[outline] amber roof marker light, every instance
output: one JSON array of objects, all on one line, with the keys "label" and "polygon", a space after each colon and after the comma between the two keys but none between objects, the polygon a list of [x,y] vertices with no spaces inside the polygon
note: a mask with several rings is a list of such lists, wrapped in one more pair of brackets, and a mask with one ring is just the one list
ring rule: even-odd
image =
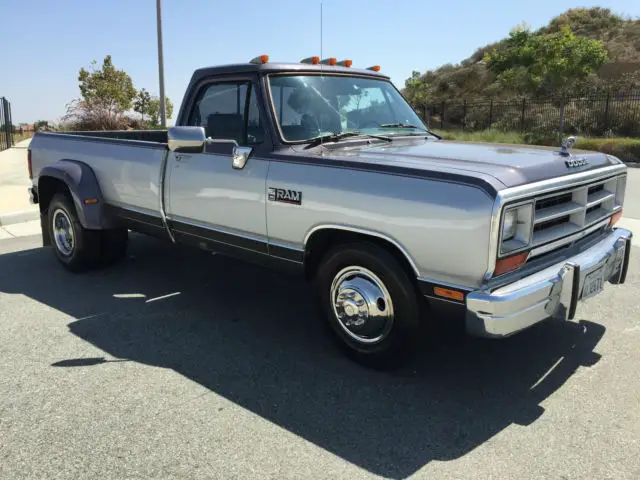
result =
[{"label": "amber roof marker light", "polygon": [[380,66],[378,65],[373,65],[375,66],[368,67],[367,70],[373,70],[371,71],[379,72],[380,70]]},{"label": "amber roof marker light", "polygon": [[335,66],[337,61],[336,58],[332,57],[328,57],[330,58],[326,58],[320,61],[320,64],[325,65]]},{"label": "amber roof marker light", "polygon": [[343,66],[349,68],[352,66],[352,60],[344,60],[337,62],[336,65],[341,66]]},{"label": "amber roof marker light", "polygon": [[269,60],[269,55],[264,54],[253,58],[250,62],[250,63],[255,64],[266,64]]},{"label": "amber roof marker light", "polygon": [[301,62],[299,63],[316,65],[320,63],[320,57],[316,56],[312,56],[310,57],[304,58],[304,59],[300,61]]}]

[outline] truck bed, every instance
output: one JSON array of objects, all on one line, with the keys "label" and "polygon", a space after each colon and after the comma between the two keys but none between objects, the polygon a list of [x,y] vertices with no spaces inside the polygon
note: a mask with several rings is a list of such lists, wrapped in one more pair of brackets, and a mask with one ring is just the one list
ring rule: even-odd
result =
[{"label": "truck bed", "polygon": [[159,201],[161,166],[167,150],[167,130],[131,130],[129,131],[97,131],[56,133],[42,132],[35,135],[30,145],[34,185],[36,188],[40,171],[46,166],[64,160],[82,162],[92,168],[99,182],[102,193],[107,203],[117,206],[139,210],[151,214],[159,215]]}]

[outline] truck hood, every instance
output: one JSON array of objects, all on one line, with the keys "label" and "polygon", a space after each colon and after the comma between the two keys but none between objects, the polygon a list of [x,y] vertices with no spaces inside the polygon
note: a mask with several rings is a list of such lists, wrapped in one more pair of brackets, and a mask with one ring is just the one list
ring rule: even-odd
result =
[{"label": "truck hood", "polygon": [[[357,161],[409,168],[472,175],[491,176],[507,187],[511,187],[623,163],[616,158],[602,153],[571,149],[571,157],[561,156],[559,147],[553,147],[457,142],[442,140],[407,140],[399,139],[391,143],[352,147],[347,144],[334,144],[328,149],[323,149],[322,156],[342,160]],[[588,163],[581,166],[568,167],[565,160],[584,160]]]}]

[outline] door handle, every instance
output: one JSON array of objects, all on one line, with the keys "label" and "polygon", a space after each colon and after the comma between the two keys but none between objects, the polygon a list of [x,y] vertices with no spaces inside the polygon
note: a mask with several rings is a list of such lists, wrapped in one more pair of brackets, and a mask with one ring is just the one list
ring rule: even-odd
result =
[{"label": "door handle", "polygon": [[190,157],[189,155],[183,154],[177,154],[175,155],[175,159],[177,162],[181,162],[186,159]]}]

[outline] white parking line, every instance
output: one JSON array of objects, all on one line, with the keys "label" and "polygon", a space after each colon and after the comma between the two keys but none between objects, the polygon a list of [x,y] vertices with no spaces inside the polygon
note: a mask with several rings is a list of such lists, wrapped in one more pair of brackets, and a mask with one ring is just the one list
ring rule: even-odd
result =
[{"label": "white parking line", "polygon": [[8,232],[2,227],[0,227],[0,240],[13,238],[15,237]]}]

